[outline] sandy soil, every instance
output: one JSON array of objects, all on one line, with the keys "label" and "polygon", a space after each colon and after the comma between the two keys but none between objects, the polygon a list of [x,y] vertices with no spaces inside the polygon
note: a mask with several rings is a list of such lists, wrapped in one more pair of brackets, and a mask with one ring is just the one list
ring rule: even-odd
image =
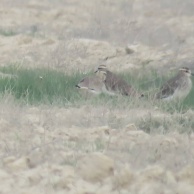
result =
[{"label": "sandy soil", "polygon": [[[1,100],[0,121],[0,154],[1,159],[0,166],[0,193],[36,194],[45,193],[100,194],[104,193],[123,194],[194,194],[194,168],[193,164],[194,150],[194,135],[178,134],[179,129],[188,128],[180,124],[177,114],[168,114],[153,108],[140,108],[110,109],[106,106],[94,107],[90,105],[68,108],[42,105],[37,107],[20,105],[9,95]],[[173,68],[185,64],[193,69],[194,15],[194,2],[190,0],[154,0],[123,0],[119,1],[115,0],[61,0],[55,1],[47,0],[39,1],[27,0],[0,0],[0,7],[0,66],[14,64],[25,67],[50,67],[66,72],[71,72],[78,70],[85,72],[95,69],[101,63],[106,63],[112,71],[138,70],[144,65],[148,71],[150,67],[156,68],[163,74],[167,68]],[[153,133],[147,134],[142,129],[142,122],[151,115],[156,118],[165,119],[170,129],[168,134],[162,134],[164,126],[160,126]],[[192,119],[194,114],[191,109],[182,116],[186,119]],[[106,57],[110,58],[105,62],[103,61]]]}]

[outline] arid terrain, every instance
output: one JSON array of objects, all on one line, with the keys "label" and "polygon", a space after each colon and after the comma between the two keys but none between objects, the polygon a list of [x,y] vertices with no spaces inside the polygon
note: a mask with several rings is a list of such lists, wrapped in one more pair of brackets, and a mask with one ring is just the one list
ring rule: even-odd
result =
[{"label": "arid terrain", "polygon": [[[0,193],[5,194],[50,194],[54,193],[81,194],[194,194],[194,188],[194,112],[191,108],[181,113],[177,111],[168,112],[154,104],[135,101],[129,105],[125,102],[115,106],[110,106],[108,102],[101,105],[87,104],[87,100],[75,106],[52,105],[44,104],[38,106],[21,103],[15,100],[11,94],[1,95],[0,106],[0,158]],[[20,68],[52,68],[62,72],[71,74],[76,71],[85,73],[95,70],[99,64],[105,63],[114,72],[122,72],[129,71],[137,73],[143,68],[148,75],[152,67],[162,75],[170,71],[175,71],[180,65],[189,66],[194,72],[194,0],[87,0],[83,1],[79,0],[0,0],[0,66],[16,65]]]}]

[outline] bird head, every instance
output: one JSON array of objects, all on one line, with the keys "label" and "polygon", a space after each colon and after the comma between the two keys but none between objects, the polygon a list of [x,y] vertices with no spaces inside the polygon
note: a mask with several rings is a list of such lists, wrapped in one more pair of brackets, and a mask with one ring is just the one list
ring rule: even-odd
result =
[{"label": "bird head", "polygon": [[95,71],[95,73],[99,71],[107,71],[107,69],[106,65],[99,65],[98,69]]},{"label": "bird head", "polygon": [[194,75],[188,67],[182,67],[178,70],[182,73],[185,73],[183,74],[189,77],[192,75],[193,77]]},{"label": "bird head", "polygon": [[95,70],[96,75],[102,79],[104,81],[105,81],[107,73],[107,69],[106,65],[100,65],[96,71]]}]

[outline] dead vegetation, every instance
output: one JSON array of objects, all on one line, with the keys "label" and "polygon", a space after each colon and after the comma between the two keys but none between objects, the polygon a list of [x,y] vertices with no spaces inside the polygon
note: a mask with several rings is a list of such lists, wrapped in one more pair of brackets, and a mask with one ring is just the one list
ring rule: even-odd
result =
[{"label": "dead vegetation", "polygon": [[[14,65],[20,69],[33,69],[37,68],[51,69],[69,76],[74,75],[73,84],[79,78],[75,76],[74,71],[85,74],[94,70],[99,64],[104,63],[114,72],[120,74],[127,80],[128,74],[122,75],[128,71],[140,80],[137,84],[133,79],[128,78],[129,82],[143,89],[148,90],[146,99],[141,101],[128,99],[120,97],[110,99],[106,96],[90,99],[80,99],[71,103],[64,104],[61,100],[54,99],[53,103],[41,103],[35,105],[25,100],[18,101],[9,89],[0,95],[0,158],[0,178],[1,182],[0,193],[40,193],[99,194],[105,193],[116,194],[134,193],[139,194],[193,194],[194,173],[193,160],[194,155],[193,116],[193,93],[184,101],[185,107],[178,103],[177,107],[154,102],[149,94],[155,91],[159,85],[161,80],[152,80],[152,68],[158,77],[166,77],[166,69],[174,70],[183,65],[193,68],[193,4],[192,0],[179,1],[159,0],[154,1],[148,0],[120,0],[96,0],[81,1],[77,0],[41,1],[33,0],[27,1],[21,0],[9,1],[1,0],[0,5],[0,15],[3,22],[0,25],[0,39],[1,45],[0,66]],[[31,76],[38,79],[38,83],[45,80],[44,75],[37,73],[35,77],[33,73],[29,73],[23,81],[27,86]],[[4,72],[0,76],[7,79],[16,72]],[[22,80],[20,74],[14,81]],[[150,83],[150,87],[145,88],[146,83]],[[35,89],[41,85],[36,83]],[[59,76],[54,80],[61,80]]]}]

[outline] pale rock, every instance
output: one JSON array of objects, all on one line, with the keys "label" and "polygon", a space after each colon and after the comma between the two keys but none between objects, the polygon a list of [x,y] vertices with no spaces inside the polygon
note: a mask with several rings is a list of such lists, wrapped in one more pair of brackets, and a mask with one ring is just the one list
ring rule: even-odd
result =
[{"label": "pale rock", "polygon": [[7,157],[3,159],[3,163],[4,165],[14,162],[16,159],[16,157],[12,156],[8,156],[10,157]]},{"label": "pale rock", "polygon": [[93,154],[89,154],[79,160],[77,166],[77,171],[80,176],[85,180],[93,182],[99,182],[108,177],[114,174],[114,162],[112,159],[105,155],[101,153],[91,153]]},{"label": "pale rock", "polygon": [[4,161],[4,165],[10,170],[14,172],[24,170],[29,169],[30,163],[30,161],[28,157],[22,157],[13,161],[9,161],[5,163]]},{"label": "pale rock", "polygon": [[115,173],[115,176],[113,177],[112,186],[113,184],[113,189],[119,189],[119,190],[127,187],[133,183],[136,179],[136,175],[134,173],[130,168],[129,166],[125,166],[125,168],[124,168],[119,172]]},{"label": "pale rock", "polygon": [[163,180],[163,179],[165,176],[165,170],[160,166],[150,166],[145,169],[139,172],[139,176],[141,180],[141,182],[146,182],[154,180]]},{"label": "pale rock", "polygon": [[177,181],[175,175],[170,171],[166,171],[166,173],[165,178],[166,176],[165,181],[166,183],[172,185],[177,183]]},{"label": "pale rock", "polygon": [[127,45],[125,49],[126,53],[129,54],[134,54],[132,53],[137,52],[137,45],[135,48],[135,45]]},{"label": "pale rock", "polygon": [[110,133],[110,127],[106,126],[101,126],[103,127],[100,127],[96,129],[91,133],[93,134],[97,134],[102,136],[105,135],[109,135]]},{"label": "pale rock", "polygon": [[32,151],[31,152],[28,156],[28,157],[30,161],[30,168],[34,168],[35,167],[39,164],[43,162],[43,159],[44,155],[41,150],[41,149],[38,148]]},{"label": "pale rock", "polygon": [[70,184],[72,184],[74,180],[75,176],[75,172],[73,168],[74,167],[68,166],[52,166],[51,169],[52,175],[53,173],[52,178],[53,176],[52,181],[53,186],[57,189],[68,189]]},{"label": "pale rock", "polygon": [[166,138],[165,137],[163,141],[162,139],[162,142],[160,144],[161,148],[164,150],[168,151],[170,147],[178,147],[178,143],[176,139],[175,138],[167,137]]},{"label": "pale rock", "polygon": [[127,129],[127,135],[131,137],[129,138],[142,138],[146,139],[150,138],[150,135],[141,130],[130,130],[128,131]]},{"label": "pale rock", "polygon": [[133,130],[131,131],[136,130],[134,131],[138,130],[137,126],[133,123],[129,123],[131,124],[126,125],[125,129],[126,131],[130,131]]},{"label": "pale rock", "polygon": [[36,132],[41,133],[39,134],[44,134],[45,133],[45,129],[43,127],[39,126],[38,126],[33,130]]},{"label": "pale rock", "polygon": [[194,184],[194,167],[193,165],[189,165],[185,167],[177,174],[176,178],[177,176],[177,181],[180,182],[187,182],[193,184]]},{"label": "pale rock", "polygon": [[49,39],[45,41],[44,40],[43,45],[51,45],[55,43],[56,43],[56,41],[52,39]]},{"label": "pale rock", "polygon": [[35,168],[37,169],[33,169],[29,170],[26,176],[28,180],[30,185],[32,186],[35,185],[40,184],[40,183],[43,178],[41,170],[41,168]]}]

